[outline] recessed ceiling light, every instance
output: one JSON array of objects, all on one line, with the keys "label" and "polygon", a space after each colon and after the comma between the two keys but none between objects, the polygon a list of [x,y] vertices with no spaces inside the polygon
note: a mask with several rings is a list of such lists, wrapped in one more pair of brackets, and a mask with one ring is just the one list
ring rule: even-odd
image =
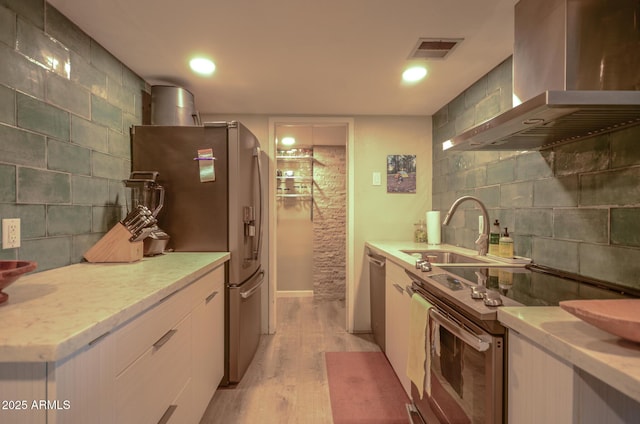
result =
[{"label": "recessed ceiling light", "polygon": [[210,75],[214,72],[216,67],[214,63],[210,59],[198,57],[199,58],[193,58],[189,63],[192,70],[197,73],[201,75]]},{"label": "recessed ceiling light", "polygon": [[414,66],[407,69],[403,72],[402,77],[405,82],[415,82],[419,81],[424,78],[427,74],[427,69],[423,66]]},{"label": "recessed ceiling light", "polygon": [[281,143],[286,146],[290,146],[294,144],[295,144],[295,138],[293,137],[284,137],[283,139],[282,137]]}]

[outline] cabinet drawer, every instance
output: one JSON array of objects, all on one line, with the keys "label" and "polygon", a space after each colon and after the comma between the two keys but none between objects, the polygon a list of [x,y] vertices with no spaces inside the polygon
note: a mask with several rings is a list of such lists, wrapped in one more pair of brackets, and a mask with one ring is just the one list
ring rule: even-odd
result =
[{"label": "cabinet drawer", "polygon": [[224,374],[224,283],[220,281],[214,285],[211,294],[218,292],[214,297],[207,296],[192,313],[193,335],[193,373],[192,384],[193,388],[194,411],[198,416],[202,416]]},{"label": "cabinet drawer", "polygon": [[170,329],[174,327],[185,315],[191,311],[193,301],[197,293],[197,288],[194,283],[169,296],[151,309],[126,324],[115,333],[115,371],[118,375]]},{"label": "cabinet drawer", "polygon": [[177,397],[172,403],[171,407],[175,408],[169,417],[167,417],[166,424],[178,424],[197,423],[200,421],[200,417],[195,417],[193,409],[193,388],[192,379],[190,379],[180,392]]},{"label": "cabinet drawer", "polygon": [[411,286],[411,280],[408,276],[403,268],[387,260],[386,272],[386,276],[387,284],[391,283],[392,284],[394,283],[400,285],[404,290],[407,285]]},{"label": "cabinet drawer", "polygon": [[411,280],[400,266],[387,261],[386,272],[386,332],[387,336],[386,351],[387,356],[406,393],[410,396],[410,380],[406,373],[407,358],[408,354],[411,299],[406,291],[406,287],[411,285]]},{"label": "cabinet drawer", "polygon": [[191,309],[195,308],[215,290],[224,290],[224,266],[221,266],[203,276],[193,283],[194,289],[193,288],[194,295],[192,301],[193,301]]},{"label": "cabinet drawer", "polygon": [[190,314],[173,329],[145,351],[143,355],[139,358],[116,379],[115,390],[115,422],[119,423],[154,424],[160,420],[167,409],[177,397],[179,393],[190,377],[191,371],[191,316]]}]

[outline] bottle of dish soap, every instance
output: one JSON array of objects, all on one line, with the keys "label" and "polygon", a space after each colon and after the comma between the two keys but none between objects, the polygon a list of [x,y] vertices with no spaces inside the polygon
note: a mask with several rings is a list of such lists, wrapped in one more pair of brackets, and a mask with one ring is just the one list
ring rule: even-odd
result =
[{"label": "bottle of dish soap", "polygon": [[490,232],[488,252],[490,255],[499,256],[499,246],[500,232],[501,234],[500,228],[499,221],[496,219],[492,226],[491,232]]},{"label": "bottle of dish soap", "polygon": [[507,226],[502,236],[499,240],[499,256],[505,258],[513,258],[514,254],[513,243],[513,239],[509,235]]}]

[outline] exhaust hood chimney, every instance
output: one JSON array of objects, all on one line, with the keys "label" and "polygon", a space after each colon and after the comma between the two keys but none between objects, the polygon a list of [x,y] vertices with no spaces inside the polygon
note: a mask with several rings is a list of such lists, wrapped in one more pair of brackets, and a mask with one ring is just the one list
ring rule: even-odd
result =
[{"label": "exhaust hood chimney", "polygon": [[513,59],[513,80],[514,108],[478,125],[443,143],[443,150],[539,150],[640,124],[640,0],[520,0],[515,7],[515,39]]},{"label": "exhaust hood chimney", "polygon": [[633,0],[520,0],[515,7],[515,39],[513,61],[513,93],[523,102],[545,91],[560,90],[640,90],[640,35],[639,22],[640,2]]}]

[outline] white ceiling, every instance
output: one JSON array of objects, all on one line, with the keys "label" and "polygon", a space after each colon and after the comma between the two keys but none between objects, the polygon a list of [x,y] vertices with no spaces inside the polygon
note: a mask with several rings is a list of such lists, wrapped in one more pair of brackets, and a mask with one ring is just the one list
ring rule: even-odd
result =
[{"label": "white ceiling", "polygon": [[[190,90],[195,96],[196,107],[202,114],[229,113],[337,115],[431,115],[511,54],[513,47],[513,8],[516,0],[219,0],[47,0],[150,84],[175,84]],[[429,72],[427,79],[415,85],[401,83],[401,73],[413,60],[407,60],[419,38],[464,38],[463,42],[444,60],[426,61]],[[207,55],[215,61],[217,68],[212,77],[197,77],[188,70],[188,60],[196,53]]]}]

